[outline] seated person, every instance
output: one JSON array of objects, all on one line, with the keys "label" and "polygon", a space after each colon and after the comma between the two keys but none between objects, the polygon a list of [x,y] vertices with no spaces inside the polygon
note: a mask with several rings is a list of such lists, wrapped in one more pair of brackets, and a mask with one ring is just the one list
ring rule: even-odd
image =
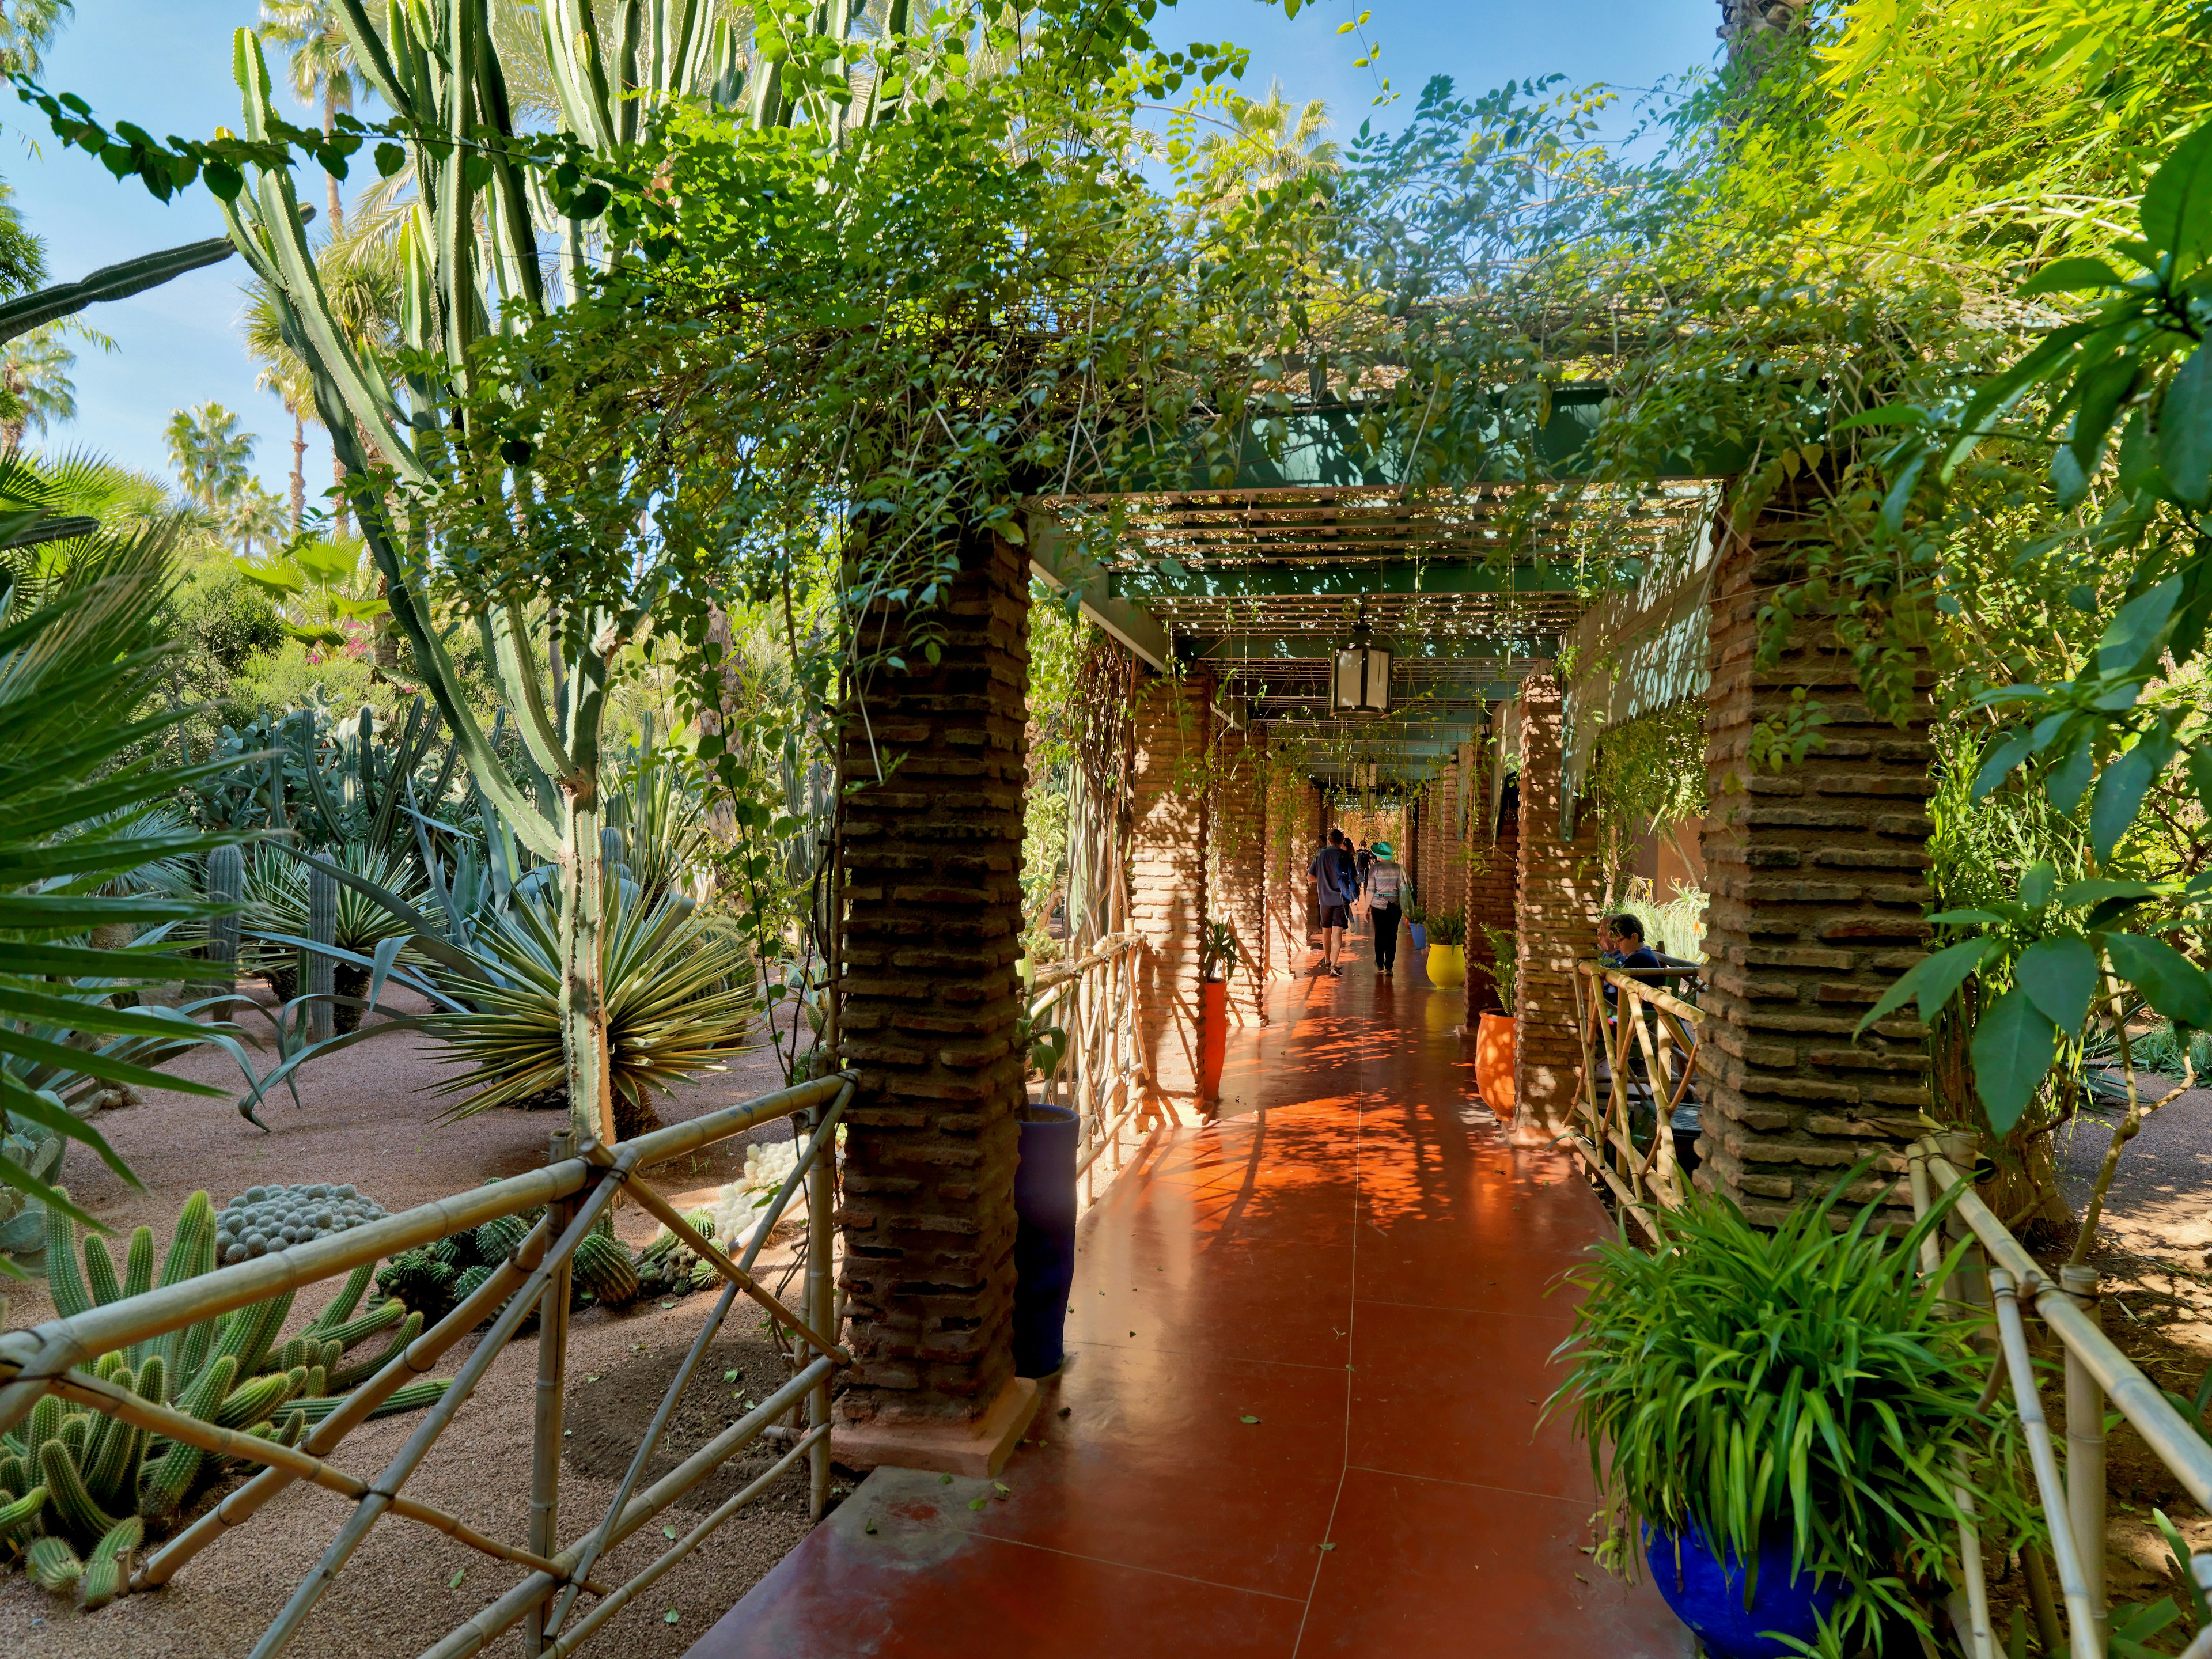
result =
[{"label": "seated person", "polygon": [[1601,956],[1608,964],[1627,970],[1663,968],[1664,964],[1658,955],[1645,944],[1644,924],[1634,914],[1622,913],[1606,917],[1600,925]]}]

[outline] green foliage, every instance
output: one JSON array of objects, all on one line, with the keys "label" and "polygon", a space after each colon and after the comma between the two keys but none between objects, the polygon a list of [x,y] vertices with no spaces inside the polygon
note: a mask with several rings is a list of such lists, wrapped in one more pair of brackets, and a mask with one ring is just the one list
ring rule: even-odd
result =
[{"label": "green foliage", "polygon": [[1614,1528],[1601,1553],[1616,1570],[1632,1565],[1638,1523],[1674,1533],[1693,1525],[1717,1547],[1753,1561],[1765,1535],[1786,1531],[1796,1566],[1840,1576],[1848,1589],[1832,1632],[1838,1652],[1854,1652],[1885,1617],[1933,1631],[1924,1587],[1957,1583],[1957,1480],[1962,1459],[1984,1540],[2024,1537],[2034,1522],[2010,1474],[2016,1422],[1979,1402],[1985,1359],[1973,1345],[1984,1317],[1962,1316],[1941,1293],[1942,1273],[1922,1280],[1918,1243],[1942,1223],[1941,1208],[1894,1239],[1883,1234],[1874,1202],[1841,1229],[1830,1217],[1862,1166],[1820,1204],[1790,1209],[1768,1230],[1752,1224],[1729,1200],[1692,1190],[1680,1210],[1656,1212],[1656,1248],[1647,1252],[1620,1238],[1601,1245],[1565,1356],[1570,1375],[1546,1409],[1571,1408]]},{"label": "green foliage", "polygon": [[1467,922],[1464,915],[1458,911],[1438,912],[1425,923],[1431,944],[1456,947],[1464,945],[1468,935]]},{"label": "green foliage", "polygon": [[1515,1017],[1517,1006],[1517,937],[1511,929],[1486,925],[1482,928],[1492,959],[1489,964],[1472,964],[1492,978],[1502,1013],[1508,1018]]},{"label": "green foliage", "polygon": [[1239,964],[1239,944],[1232,927],[1228,922],[1216,921],[1208,924],[1200,943],[1200,975],[1202,980],[1219,979],[1225,981],[1234,976]]}]

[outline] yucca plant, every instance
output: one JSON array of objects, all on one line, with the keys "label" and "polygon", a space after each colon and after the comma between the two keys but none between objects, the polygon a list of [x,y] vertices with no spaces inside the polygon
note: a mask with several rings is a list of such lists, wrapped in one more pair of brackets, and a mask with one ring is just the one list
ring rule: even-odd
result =
[{"label": "yucca plant", "polygon": [[[758,992],[744,938],[735,927],[673,895],[653,899],[610,873],[601,943],[606,1034],[617,1137],[625,1140],[659,1125],[651,1097],[752,1046]],[[568,1073],[562,1038],[557,892],[549,881],[519,887],[509,908],[481,928],[469,953],[483,979],[454,986],[474,1006],[471,1012],[433,1014],[422,1023],[467,1069],[439,1087],[439,1093],[466,1096],[447,1113],[450,1121],[495,1107],[555,1100],[566,1085]]]},{"label": "yucca plant", "polygon": [[1617,1571],[1632,1565],[1636,1526],[1678,1538],[1692,1532],[1746,1565],[1751,1594],[1761,1542],[1786,1534],[1794,1570],[1838,1577],[1846,1588],[1826,1633],[1850,1654],[1891,1620],[1928,1631],[1930,1606],[1959,1580],[1956,1482],[1963,1470],[1973,1493],[1984,1542],[2019,1541],[2039,1526],[2011,1475],[2016,1420],[2002,1403],[1984,1411],[1980,1398],[1990,1361],[1973,1345],[1985,1317],[1943,1299],[1942,1280],[1920,1274],[1918,1251],[1948,1205],[1894,1237],[1881,1231],[1881,1207],[1871,1203],[1839,1230],[1831,1216],[1863,1164],[1819,1204],[1795,1208],[1770,1232],[1753,1224],[1729,1199],[1692,1190],[1681,1210],[1656,1212],[1657,1245],[1646,1252],[1621,1237],[1599,1246],[1596,1263],[1573,1276],[1587,1293],[1561,1357],[1570,1373],[1545,1410],[1567,1409],[1589,1449],[1602,1508],[1615,1522],[1601,1558]]}]

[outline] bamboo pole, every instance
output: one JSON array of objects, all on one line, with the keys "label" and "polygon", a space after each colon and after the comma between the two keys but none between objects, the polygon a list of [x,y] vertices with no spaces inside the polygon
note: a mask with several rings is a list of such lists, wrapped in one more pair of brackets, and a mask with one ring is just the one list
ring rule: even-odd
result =
[{"label": "bamboo pole", "polygon": [[727,1256],[714,1243],[693,1229],[682,1215],[650,1188],[637,1182],[630,1188],[642,1206],[661,1221],[678,1240],[711,1263],[722,1276],[795,1334],[804,1336],[817,1350],[836,1357],[841,1364],[852,1364],[850,1352],[823,1336],[806,1320],[800,1317]]},{"label": "bamboo pole", "polygon": [[829,1427],[825,1423],[803,1435],[770,1468],[724,1502],[636,1576],[604,1596],[550,1650],[550,1659],[566,1659],[604,1624],[688,1555],[742,1508],[769,1488],[802,1453],[811,1455],[827,1450]]},{"label": "bamboo pole", "polygon": [[[702,1326],[672,1379],[599,1522],[576,1547],[577,1574],[588,1573],[609,1544],[612,1529],[648,1467],[681,1395],[733,1305],[738,1287],[726,1281],[723,1291]],[[834,1136],[817,1133],[794,1160],[794,1166],[763,1214],[738,1265],[750,1273],[799,1181],[814,1167],[824,1148],[834,1148]],[[544,1618],[547,1634],[561,1631],[576,1595],[573,1583],[561,1592]],[[854,1095],[848,1081],[821,1119],[824,1130],[831,1130]]]},{"label": "bamboo pole", "polygon": [[[498,1310],[542,1258],[550,1236],[547,1223],[541,1220],[508,1260],[463,1302],[354,1391],[302,1439],[301,1449],[317,1455],[331,1450],[379,1405],[411,1379],[427,1374],[452,1345]],[[228,1495],[158,1550],[132,1578],[132,1590],[153,1589],[167,1583],[185,1562],[225,1531],[245,1522],[298,1477],[284,1468],[270,1467]]]},{"label": "bamboo pole", "polygon": [[[2037,1312],[2081,1361],[2108,1399],[2136,1429],[2152,1451],[2183,1484],[2198,1506],[2212,1510],[2212,1449],[2142,1374],[2045,1273],[1966,1182],[1967,1188],[1956,1202],[1954,1213],[1972,1232],[1993,1261],[1992,1279],[1999,1267],[2034,1299]],[[1962,1183],[1962,1177],[1929,1141],[1928,1167],[1932,1179],[1946,1192]]]},{"label": "bamboo pole", "polygon": [[[533,1400],[532,1461],[528,1531],[531,1548],[539,1557],[549,1557],[558,1546],[558,1493],[562,1453],[566,1349],[574,1266],[571,1258],[556,1263],[540,1301],[540,1330]],[[526,1655],[535,1659],[544,1647],[542,1606],[526,1619],[523,1638]],[[576,1139],[574,1126],[551,1133],[548,1164],[560,1164],[574,1154]],[[552,1228],[565,1231],[572,1218],[572,1206],[565,1200],[550,1208],[546,1220]]]},{"label": "bamboo pole", "polygon": [[[609,1547],[621,1542],[757,1437],[802,1398],[817,1380],[835,1366],[833,1361],[823,1358],[801,1370],[757,1407],[632,1501],[611,1530]],[[420,1659],[467,1659],[518,1623],[526,1611],[556,1589],[560,1581],[550,1574],[533,1572],[423,1652]],[[564,1572],[573,1571],[577,1546],[554,1557],[554,1565]]]},{"label": "bamboo pole", "polygon": [[302,1622],[371,1529],[543,1294],[556,1267],[565,1263],[620,1188],[618,1180],[601,1180],[585,1200],[560,1237],[464,1363],[452,1383],[374,1482],[372,1491],[360,1504],[254,1648],[251,1659],[275,1659],[296,1635]]},{"label": "bamboo pole", "polygon": [[[835,1300],[831,1270],[836,1181],[836,1155],[823,1149],[834,1146],[834,1131],[824,1128],[818,1109],[811,1139],[811,1166],[807,1180],[809,1236],[804,1302],[811,1324],[834,1338],[839,1334],[835,1322]],[[831,1474],[830,1379],[827,1373],[808,1394],[810,1520],[819,1522],[827,1509]]]},{"label": "bamboo pole", "polygon": [[[161,1336],[193,1323],[289,1292],[493,1219],[556,1202],[580,1191],[592,1177],[593,1161],[580,1158],[431,1202],[330,1237],[293,1247],[0,1338],[0,1431],[15,1427],[50,1381],[93,1356]],[[846,1075],[836,1073],[622,1144],[630,1166],[680,1156],[778,1116],[830,1097],[845,1086]]]},{"label": "bamboo pole", "polygon": [[[2066,1499],[2042,1407],[2020,1310],[2017,1284],[2010,1272],[1999,1267],[1991,1272],[2002,1346],[2040,1498],[2047,1516],[2065,1516]],[[2051,1528],[2053,1558],[2069,1615],[2069,1645],[2074,1659],[2101,1659],[2094,1606],[2091,1601],[2077,1544],[2070,1526],[2062,1523]]]},{"label": "bamboo pole", "polygon": [[[2069,1344],[2064,1364],[2067,1516],[2082,1563],[2084,1582],[2095,1614],[2099,1652],[2109,1647],[2110,1613],[2106,1593],[2105,1556],[2106,1492],[2104,1393],[2078,1353]],[[2101,1331],[2099,1273],[2093,1267],[2071,1262],[2061,1267],[2062,1285],[2087,1320]]]},{"label": "bamboo pole", "polygon": [[[117,1420],[222,1457],[234,1457],[284,1470],[297,1479],[358,1501],[370,1494],[370,1483],[313,1455],[265,1437],[231,1430],[143,1399],[103,1379],[74,1372],[53,1383],[54,1395],[92,1407]],[[397,1495],[391,1499],[393,1512],[428,1526],[488,1555],[545,1572],[561,1571],[548,1557],[492,1540],[443,1510]]]}]

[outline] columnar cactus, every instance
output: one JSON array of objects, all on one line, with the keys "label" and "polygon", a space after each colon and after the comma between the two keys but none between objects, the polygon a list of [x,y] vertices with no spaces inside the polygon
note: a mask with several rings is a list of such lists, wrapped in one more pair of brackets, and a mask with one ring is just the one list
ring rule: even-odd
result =
[{"label": "columnar cactus", "polygon": [[[307,1007],[307,1036],[312,1042],[325,1041],[334,1034],[334,1005],[328,1000],[335,992],[335,961],[321,951],[303,951],[301,979],[307,993],[316,998]],[[308,875],[308,939],[326,947],[336,943],[337,920],[337,880],[328,871],[311,866]]]},{"label": "columnar cactus", "polygon": [[[211,978],[222,992],[234,991],[240,940],[240,918],[235,908],[209,920],[205,957],[211,965]],[[244,863],[241,850],[234,846],[218,847],[208,854],[206,886],[210,899],[234,908],[240,902],[244,890]]]},{"label": "columnar cactus", "polygon": [[[16,1553],[41,1585],[96,1608],[120,1592],[148,1527],[175,1516],[204,1483],[245,1462],[150,1435],[115,1418],[48,1395],[37,1402],[18,1433],[0,1437],[0,1551]],[[356,1313],[373,1277],[366,1265],[350,1275],[335,1300],[295,1336],[282,1335],[294,1301],[289,1291],[145,1343],[95,1356],[85,1368],[106,1384],[218,1426],[290,1445],[422,1331],[422,1317],[388,1300]],[[67,1317],[153,1288],[157,1277],[152,1231],[143,1227],[132,1236],[120,1275],[97,1236],[79,1242],[67,1216],[50,1206],[47,1216],[49,1279],[58,1310]],[[187,1201],[157,1278],[163,1287],[212,1270],[216,1264],[216,1217],[204,1192]],[[398,1389],[374,1414],[417,1409],[441,1395],[445,1380],[426,1379]],[[390,1331],[393,1340],[374,1359],[346,1364],[348,1348]]]}]

